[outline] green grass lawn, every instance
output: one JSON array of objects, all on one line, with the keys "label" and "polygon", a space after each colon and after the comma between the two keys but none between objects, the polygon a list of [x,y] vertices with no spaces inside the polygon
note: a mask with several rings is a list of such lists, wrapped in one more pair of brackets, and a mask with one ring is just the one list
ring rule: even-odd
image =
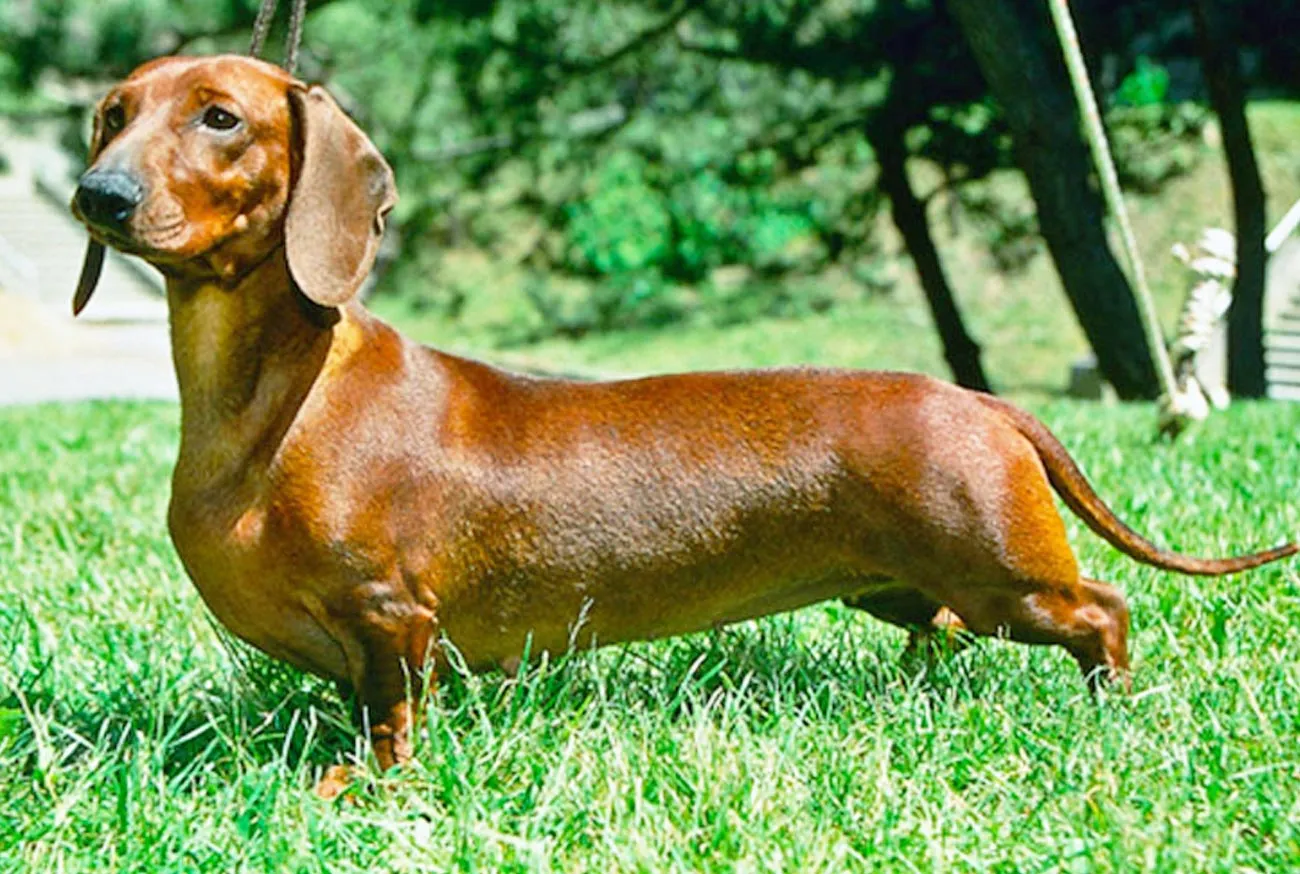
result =
[{"label": "green grass lawn", "polygon": [[[1121,585],[1134,609],[1135,693],[1091,703],[1068,657],[1053,651],[987,642],[918,683],[895,667],[902,634],[833,604],[739,626],[722,633],[580,654],[535,669],[516,682],[494,675],[449,680],[419,728],[416,765],[373,779],[354,804],[326,805],[309,791],[321,768],[357,752],[343,706],[328,686],[252,655],[215,632],[168,543],[163,517],[176,435],[175,407],[123,403],[0,410],[0,871],[539,871],[1151,870],[1278,871],[1300,869],[1300,566],[1295,561],[1234,578],[1198,581],[1137,566],[1072,524],[1084,568]],[[1300,405],[1240,405],[1176,446],[1152,445],[1152,409],[1058,404],[1042,410],[1123,516],[1170,547],[1213,554],[1271,544],[1299,530]]]}]

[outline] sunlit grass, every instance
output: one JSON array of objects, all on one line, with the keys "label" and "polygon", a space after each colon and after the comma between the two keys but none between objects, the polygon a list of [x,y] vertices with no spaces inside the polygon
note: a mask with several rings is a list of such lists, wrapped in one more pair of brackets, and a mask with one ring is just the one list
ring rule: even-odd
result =
[{"label": "sunlit grass", "polygon": [[[1293,562],[1226,579],[1188,579],[1135,565],[1071,523],[1084,567],[1127,592],[1134,612],[1135,694],[1091,703],[1068,657],[1053,651],[988,642],[918,684],[894,666],[902,635],[835,604],[707,635],[586,653],[539,666],[516,681],[497,675],[450,678],[419,728],[415,765],[360,786],[354,804],[326,805],[309,791],[321,768],[357,753],[344,708],[329,686],[231,646],[214,630],[168,543],[163,519],[176,427],[176,409],[162,405],[96,404],[0,410],[0,871],[537,871],[1153,870],[1278,871],[1300,868],[1300,564]],[[1300,405],[1240,405],[1174,447],[1150,443],[1152,410],[1060,404],[1042,410],[1122,515],[1167,545],[1210,555],[1275,543],[1300,529],[1295,493],[1300,462]]]}]

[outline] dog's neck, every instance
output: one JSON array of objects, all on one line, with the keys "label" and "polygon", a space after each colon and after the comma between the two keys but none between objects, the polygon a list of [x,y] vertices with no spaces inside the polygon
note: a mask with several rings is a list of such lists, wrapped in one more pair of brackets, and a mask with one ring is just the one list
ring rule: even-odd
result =
[{"label": "dog's neck", "polygon": [[181,399],[181,461],[234,470],[274,451],[316,379],[328,355],[338,314],[313,307],[294,289],[283,247],[279,247],[234,283],[211,278],[167,277],[167,288],[173,357]]}]

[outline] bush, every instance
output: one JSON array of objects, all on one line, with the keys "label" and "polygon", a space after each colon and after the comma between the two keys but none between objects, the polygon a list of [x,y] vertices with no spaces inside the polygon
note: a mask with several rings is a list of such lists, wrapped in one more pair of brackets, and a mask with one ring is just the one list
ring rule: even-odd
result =
[{"label": "bush", "polygon": [[631,152],[615,152],[595,174],[593,190],[586,199],[570,205],[567,210],[568,252],[568,265],[580,272],[604,276],[617,276],[657,269],[667,259],[670,248],[670,222],[664,198],[645,181],[646,161]]},{"label": "bush", "polygon": [[1139,56],[1136,61],[1134,70],[1121,82],[1114,95],[1115,104],[1119,106],[1136,107],[1159,106],[1165,104],[1168,94],[1170,78],[1166,69],[1145,56]]},{"label": "bush", "polygon": [[666,325],[682,319],[690,307],[682,291],[665,283],[660,275],[652,270],[622,273],[585,283],[559,283],[543,272],[531,272],[522,287],[525,297],[541,321],[542,331],[516,339],[523,342],[535,341],[548,334],[576,338],[597,332],[638,327]]},{"label": "bush", "polygon": [[1172,104],[1168,102],[1170,76],[1164,67],[1144,56],[1139,56],[1133,71],[1124,78],[1112,96],[1112,107],[1107,114],[1106,121],[1111,148],[1121,184],[1130,189],[1149,194],[1156,192],[1169,181],[1190,171],[1200,158],[1199,141],[1208,117],[1207,110],[1189,103]]},{"label": "bush", "polygon": [[[565,222],[562,267],[590,278],[585,295],[574,296],[571,289],[562,290],[539,276],[529,282],[525,294],[542,321],[560,335],[575,336],[608,329],[663,325],[697,314],[726,321],[739,320],[739,314],[787,311],[786,294],[773,295],[764,283],[747,283],[721,292],[711,286],[710,276],[720,268],[731,266],[767,277],[817,269],[827,262],[826,248],[818,239],[813,213],[827,211],[811,192],[795,191],[779,195],[746,179],[731,180],[712,168],[656,174],[641,155],[620,150],[599,166],[584,197],[563,207]],[[699,285],[697,292],[675,288],[683,283]]]},{"label": "bush", "polygon": [[1148,194],[1154,193],[1171,180],[1192,171],[1202,155],[1202,134],[1209,117],[1207,109],[1188,103],[1176,104],[1152,104],[1116,107],[1109,112],[1106,120],[1112,150],[1121,184],[1127,188]]}]

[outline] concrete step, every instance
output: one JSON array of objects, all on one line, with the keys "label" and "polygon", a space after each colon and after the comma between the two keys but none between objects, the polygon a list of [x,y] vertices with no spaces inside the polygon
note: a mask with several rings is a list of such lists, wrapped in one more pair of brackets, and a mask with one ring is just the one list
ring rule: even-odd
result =
[{"label": "concrete step", "polygon": [[1265,354],[1265,359],[1268,364],[1280,367],[1289,367],[1300,368],[1300,350],[1280,349],[1266,349]]},{"label": "concrete step", "polygon": [[1265,341],[1265,348],[1271,350],[1289,350],[1300,351],[1300,334],[1290,334],[1274,332],[1266,336]]},{"label": "concrete step", "polygon": [[1300,402],[1300,385],[1278,383],[1269,385],[1268,395],[1270,399],[1294,402]]},{"label": "concrete step", "polygon": [[87,234],[69,212],[73,173],[58,169],[61,152],[52,143],[9,130],[0,118],[0,134],[11,171],[0,176],[0,404],[82,400],[96,398],[150,398],[174,400],[177,394],[169,346],[166,303],[160,279],[153,268],[110,251],[94,298],[80,318],[73,320],[70,306],[86,248]]},{"label": "concrete step", "polygon": [[1266,380],[1271,385],[1291,385],[1300,386],[1300,367],[1279,366],[1271,365],[1266,368]]},{"label": "concrete step", "polygon": [[[73,218],[67,206],[71,198],[72,184],[35,169],[25,183],[15,176],[5,177],[0,198],[0,286],[35,299],[52,310],[70,316],[70,302],[78,279],[88,234]],[[126,322],[167,320],[161,280],[150,266],[110,250],[95,296],[81,318],[88,322],[99,321]]]}]

